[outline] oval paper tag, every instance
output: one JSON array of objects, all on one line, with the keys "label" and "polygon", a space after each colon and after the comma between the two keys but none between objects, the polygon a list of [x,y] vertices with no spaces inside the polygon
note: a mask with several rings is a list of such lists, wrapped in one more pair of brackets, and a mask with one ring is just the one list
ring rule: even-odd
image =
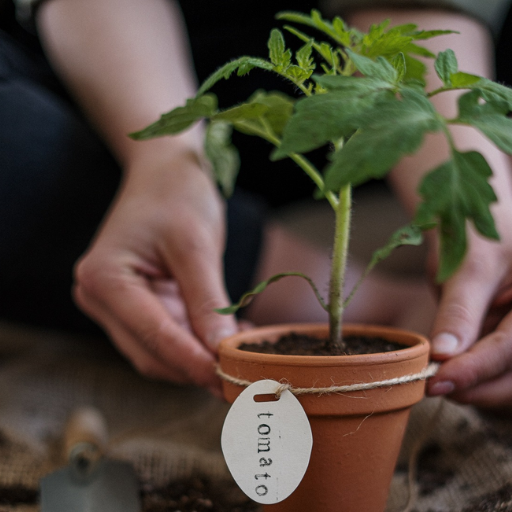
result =
[{"label": "oval paper tag", "polygon": [[245,494],[258,503],[267,504],[277,503],[285,499],[294,491],[301,481],[308,467],[312,446],[312,434],[308,419],[300,403],[289,390],[285,390],[277,401],[255,401],[254,397],[258,395],[274,395],[280,383],[272,380],[262,380],[254,383],[241,393],[229,410],[223,427],[221,439],[222,449],[228,467],[234,479]]}]

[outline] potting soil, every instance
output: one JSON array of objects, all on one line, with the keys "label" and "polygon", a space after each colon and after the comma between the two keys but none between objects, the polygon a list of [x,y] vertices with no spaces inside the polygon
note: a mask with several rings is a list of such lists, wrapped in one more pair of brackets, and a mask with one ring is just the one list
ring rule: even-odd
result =
[{"label": "potting soil", "polygon": [[343,339],[343,344],[340,346],[335,345],[326,338],[317,338],[302,334],[292,332],[274,342],[268,341],[264,341],[260,343],[242,343],[239,348],[246,351],[271,354],[321,356],[344,355],[368,354],[393,351],[402,349],[406,347],[397,343],[391,342],[382,338],[374,337],[348,336]]}]

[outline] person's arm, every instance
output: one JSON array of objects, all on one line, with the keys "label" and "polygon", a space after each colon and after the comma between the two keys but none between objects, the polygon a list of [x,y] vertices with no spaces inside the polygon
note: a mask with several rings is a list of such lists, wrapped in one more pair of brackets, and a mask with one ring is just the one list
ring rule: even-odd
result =
[{"label": "person's arm", "polygon": [[[196,86],[180,12],[173,2],[162,0],[92,0],[85,3],[78,0],[48,0],[41,5],[37,18],[39,32],[47,55],[56,69],[86,113],[102,134],[122,165],[126,165],[142,151],[151,151],[151,142],[144,145],[129,138],[128,133],[141,128],[154,121],[164,112],[183,103],[185,99],[194,95]],[[200,141],[197,133],[183,137],[155,141],[156,147],[179,147],[200,149]]]},{"label": "person's arm", "polygon": [[113,152],[124,171],[124,178],[117,197],[91,246],[76,267],[75,297],[80,307],[102,325],[119,348],[141,372],[150,376],[182,382],[191,382],[217,389],[219,384],[213,369],[217,342],[224,336],[237,330],[234,318],[217,315],[212,309],[228,304],[223,281],[222,260],[225,232],[224,205],[209,174],[201,168],[201,131],[193,130],[177,137],[138,142],[131,140],[127,134],[141,129],[194,94],[195,85],[180,12],[172,2],[161,0],[48,0],[38,9],[38,28],[49,59],[86,114]]},{"label": "person's arm", "polygon": [[[484,239],[471,229],[468,254],[459,271],[441,287],[439,304],[432,332],[432,356],[445,362],[436,376],[429,381],[428,390],[431,395],[446,394],[457,400],[487,407],[512,406],[512,323],[510,286],[512,282],[512,170],[509,157],[498,150],[477,131],[469,128],[457,127],[451,130],[456,147],[461,150],[476,150],[484,154],[494,173],[492,183],[498,195],[498,202],[492,206],[501,238],[500,244]],[[415,22],[423,29],[451,29],[461,33],[437,37],[428,42],[428,46],[434,53],[451,47],[457,56],[460,70],[491,78],[493,74],[492,40],[486,28],[474,19],[446,11],[390,11],[364,11],[354,14],[352,22],[362,27],[391,17],[393,24]],[[412,212],[419,200],[416,190],[424,174],[447,159],[449,149],[441,136],[433,135],[428,137],[420,153],[404,159],[391,174],[391,181],[403,203]],[[433,97],[437,107],[444,115],[451,117],[456,114],[454,98],[447,93]],[[431,271],[436,272],[436,239],[430,237]],[[429,85],[431,91],[441,85],[430,62]]]}]

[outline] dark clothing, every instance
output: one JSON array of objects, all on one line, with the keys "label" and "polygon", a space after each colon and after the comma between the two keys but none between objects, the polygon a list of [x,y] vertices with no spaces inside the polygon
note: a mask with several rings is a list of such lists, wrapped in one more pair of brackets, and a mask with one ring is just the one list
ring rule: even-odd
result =
[{"label": "dark clothing", "polygon": [[[283,22],[276,20],[275,15],[281,11],[290,10],[309,13],[311,9],[316,8],[319,2],[308,0],[263,0],[244,2],[237,0],[184,0],[180,2],[188,30],[195,67],[199,82],[203,82],[209,75],[226,62],[245,55],[268,58],[267,40],[273,27],[283,27]],[[270,162],[268,156],[274,147],[257,137],[251,137],[235,132],[232,139],[240,152],[242,166],[238,178],[238,186],[261,196],[272,206],[281,206],[295,200],[311,196],[314,188],[309,178],[291,161],[287,159],[277,162]],[[234,77],[220,82],[211,90],[219,96],[219,106],[228,107],[246,100],[258,89],[280,90],[290,95],[295,95],[295,88],[276,75],[255,69],[246,77]],[[296,49],[303,44],[294,36],[283,30],[287,44]]]},{"label": "dark clothing", "polygon": [[[94,324],[76,308],[71,298],[73,265],[89,244],[118,187],[121,173],[116,161],[70,99],[44,57],[36,38],[27,33],[14,21],[13,11],[3,12],[0,34],[0,319],[42,326],[91,332],[96,331]],[[236,299],[249,288],[259,253],[265,209],[262,202],[240,190],[228,201],[228,239],[225,259],[227,288],[231,298]]]},{"label": "dark clothing", "polygon": [[92,325],[71,302],[72,265],[87,246],[117,187],[120,174],[114,160],[65,95],[48,65],[38,52],[29,49],[5,33],[0,33],[0,298],[0,314],[3,319],[33,323],[42,326],[85,329]]}]

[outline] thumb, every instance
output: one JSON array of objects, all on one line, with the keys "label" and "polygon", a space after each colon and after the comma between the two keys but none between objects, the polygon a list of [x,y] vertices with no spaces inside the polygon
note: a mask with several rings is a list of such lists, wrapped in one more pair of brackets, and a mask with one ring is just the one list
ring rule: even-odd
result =
[{"label": "thumb", "polygon": [[496,286],[494,279],[490,278],[482,267],[485,265],[464,265],[459,271],[443,285],[441,296],[432,332],[432,344],[431,353],[434,358],[440,360],[446,359],[466,351],[478,338],[484,318]]},{"label": "thumb", "polygon": [[221,258],[216,258],[207,253],[192,252],[188,254],[186,258],[182,259],[178,266],[174,261],[174,275],[178,282],[186,306],[190,324],[195,334],[212,352],[216,353],[218,345],[222,339],[234,334],[238,331],[237,323],[233,315],[221,315],[214,309],[226,307],[230,302],[224,283]]}]

